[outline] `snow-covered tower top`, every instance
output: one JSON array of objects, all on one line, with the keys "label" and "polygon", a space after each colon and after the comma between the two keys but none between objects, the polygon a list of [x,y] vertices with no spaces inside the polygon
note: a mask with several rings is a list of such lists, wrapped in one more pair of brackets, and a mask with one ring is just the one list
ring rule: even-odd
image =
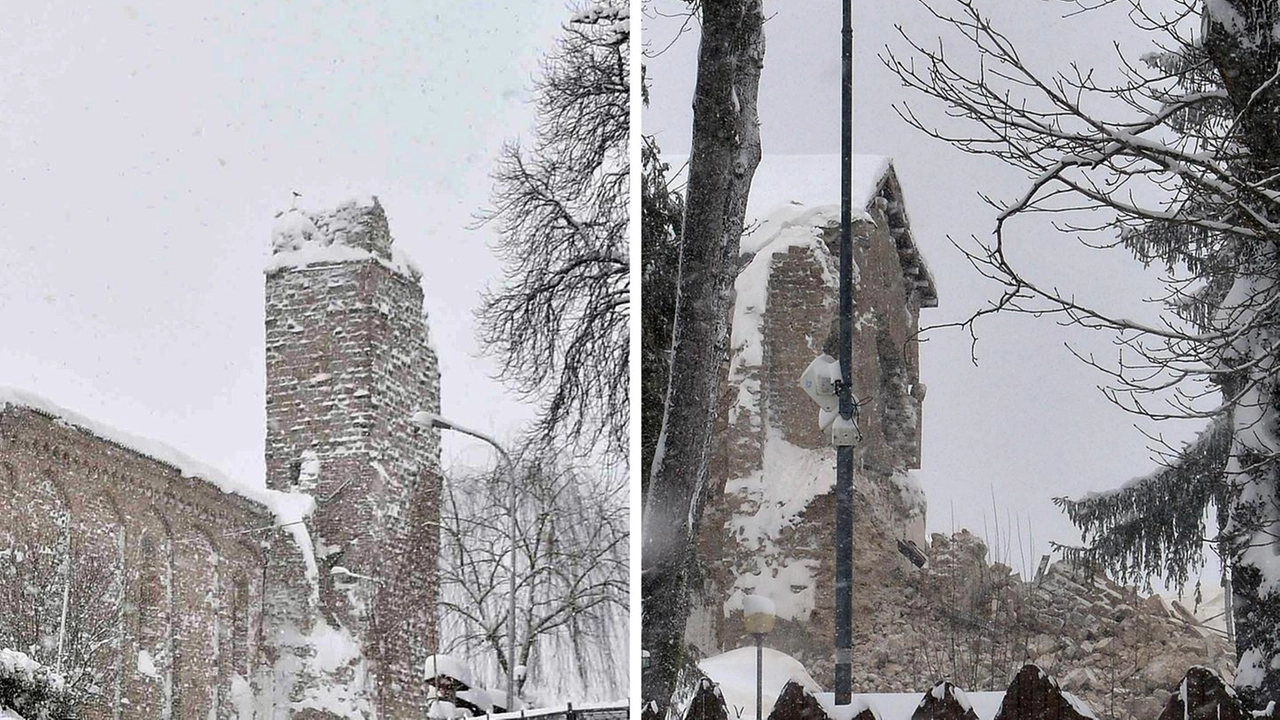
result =
[{"label": "snow-covered tower top", "polygon": [[331,209],[313,210],[296,207],[277,213],[271,235],[272,257],[266,272],[289,267],[300,267],[316,264],[372,259],[416,281],[421,274],[408,258],[394,248],[385,211],[376,196],[362,196],[346,200]]}]

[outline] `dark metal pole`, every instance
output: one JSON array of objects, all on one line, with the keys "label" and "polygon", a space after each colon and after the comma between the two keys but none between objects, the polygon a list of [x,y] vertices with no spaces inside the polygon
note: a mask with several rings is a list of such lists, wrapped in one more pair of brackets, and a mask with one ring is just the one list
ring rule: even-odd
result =
[{"label": "dark metal pole", "polygon": [[[842,56],[843,64],[842,130],[842,193],[839,279],[840,285],[840,342],[839,363],[842,380],[839,397],[839,415],[844,420],[851,420],[854,412],[852,392],[852,334],[854,297],[852,283],[853,251],[851,234],[852,98],[853,87],[852,66],[853,55],[852,0],[843,0]],[[852,593],[853,557],[853,446],[841,443],[837,448],[836,507],[835,668],[835,700],[837,705],[851,704]]]},{"label": "dark metal pole", "polygon": [[753,633],[756,643],[757,655],[756,710],[756,720],[762,720],[762,645],[764,633]]}]

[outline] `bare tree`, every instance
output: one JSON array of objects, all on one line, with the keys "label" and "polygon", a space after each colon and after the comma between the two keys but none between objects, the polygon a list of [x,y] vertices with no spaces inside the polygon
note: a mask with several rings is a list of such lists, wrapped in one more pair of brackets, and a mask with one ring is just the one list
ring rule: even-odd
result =
[{"label": "bare tree", "polygon": [[629,421],[629,278],[628,217],[629,60],[626,4],[598,3],[575,15],[555,49],[545,57],[536,89],[537,127],[533,147],[527,150],[514,142],[504,146],[494,174],[493,208],[481,215],[481,222],[495,222],[500,235],[497,251],[507,266],[502,287],[488,294],[479,313],[481,338],[500,361],[503,379],[511,382],[524,397],[541,401],[540,431],[549,438],[567,438],[586,449],[603,440],[606,449],[626,461]]},{"label": "bare tree", "polygon": [[[1072,64],[1067,71],[1045,75],[1026,65],[1012,41],[993,26],[974,0],[923,2],[975,59],[961,63],[943,42],[918,43],[904,33],[908,50],[883,57],[907,86],[944,102],[964,127],[940,127],[902,106],[899,113],[918,128],[973,154],[996,157],[1028,174],[1026,192],[1002,204],[994,238],[967,251],[975,268],[1004,287],[999,299],[963,324],[991,312],[1029,312],[1113,333],[1121,353],[1114,364],[1085,359],[1110,374],[1109,398],[1128,410],[1153,418],[1203,418],[1208,425],[1197,441],[1168,454],[1166,467],[1113,493],[1080,501],[1061,501],[1092,544],[1072,554],[1132,575],[1162,574],[1177,583],[1203,558],[1205,509],[1216,507],[1226,563],[1232,570],[1240,673],[1236,683],[1247,701],[1259,707],[1280,698],[1280,576],[1272,560],[1280,549],[1276,352],[1280,324],[1276,283],[1280,212],[1280,41],[1273,33],[1280,11],[1274,0],[1104,0],[1074,4],[1079,12],[1121,4],[1136,25],[1150,33],[1157,51],[1120,68],[1122,80],[1104,85],[1087,66]],[[1115,315],[1071,291],[1031,279],[1007,256],[1011,218],[1032,213],[1055,213],[1061,229],[1081,236],[1102,235],[1101,245],[1125,247],[1145,263],[1161,262],[1168,276],[1167,311],[1159,323],[1143,323]]]},{"label": "bare tree", "polygon": [[43,534],[32,528],[31,534],[0,549],[0,648],[11,648],[52,669],[65,679],[65,691],[58,696],[67,708],[109,707],[118,667],[115,661],[123,629],[124,587],[123,573],[114,557],[97,557],[74,539],[63,515],[51,530]]},{"label": "bare tree", "polygon": [[654,701],[664,713],[683,662],[683,635],[689,611],[688,580],[693,538],[700,519],[711,453],[712,435],[718,408],[721,368],[728,352],[728,320],[749,188],[760,157],[759,122],[756,108],[759,79],[764,57],[764,24],[761,0],[702,0],[698,5],[702,31],[695,87],[693,130],[681,240],[670,369],[661,429],[657,440],[645,499],[642,542],[642,644],[654,662],[644,678],[643,699]]},{"label": "bare tree", "polygon": [[517,503],[515,546],[516,666],[527,666],[531,682],[545,690],[560,691],[589,688],[611,695],[625,691],[625,653],[628,600],[628,536],[627,481],[621,474],[611,479],[592,478],[582,471],[530,453],[518,461],[514,478],[505,470],[446,481],[441,514],[442,544],[440,568],[443,651],[465,650],[469,655],[492,657],[504,676],[508,665],[509,582],[513,559],[508,510],[514,492]]}]

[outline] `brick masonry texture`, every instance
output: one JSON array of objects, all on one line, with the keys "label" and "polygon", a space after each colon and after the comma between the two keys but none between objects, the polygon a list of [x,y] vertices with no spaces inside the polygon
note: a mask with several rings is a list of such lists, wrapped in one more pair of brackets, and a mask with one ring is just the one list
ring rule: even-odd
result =
[{"label": "brick masonry texture", "polygon": [[[748,412],[722,413],[709,492],[699,542],[705,576],[689,638],[709,654],[745,643],[741,612],[721,610],[733,588],[752,590],[742,577],[758,573],[771,576],[800,565],[810,571],[804,582],[812,587],[814,609],[800,618],[780,618],[769,645],[802,661],[821,683],[831,672],[830,635],[834,615],[833,490],[820,493],[780,532],[773,546],[761,553],[757,538],[737,536],[730,528],[736,513],[748,512],[737,495],[725,491],[727,481],[761,471],[768,431],[801,450],[829,459],[831,482],[834,486],[834,453],[828,436],[817,425],[817,408],[797,384],[806,365],[824,351],[838,354],[837,296],[824,271],[838,255],[839,226],[818,227],[821,239],[819,248],[797,247],[773,255],[763,322],[763,362],[759,368],[748,368],[744,381],[728,383],[724,404],[728,407],[742,382],[760,381],[759,418]],[[901,193],[891,170],[868,210],[870,219],[854,223],[853,234],[857,272],[854,343],[854,392],[862,437],[855,450],[857,508],[854,532],[864,534],[870,522],[893,530],[897,537],[924,543],[923,509],[907,501],[892,478],[918,466],[923,385],[919,384],[916,333],[921,305],[936,305],[936,294],[910,240],[900,202]],[[897,551],[873,555],[859,542],[857,578],[867,562],[905,563]],[[765,479],[785,483],[785,477]]]},{"label": "brick masonry texture", "polygon": [[[19,576],[52,555],[31,621],[0,628],[0,645],[18,640],[38,646],[40,659],[53,666],[58,655],[81,657],[95,668],[86,681],[93,699],[85,718],[247,718],[254,703],[253,717],[419,717],[426,691],[413,671],[436,646],[439,467],[439,433],[412,428],[407,420],[415,410],[439,411],[439,367],[429,341],[419,277],[390,262],[391,239],[384,212],[378,202],[345,210],[346,231],[336,241],[367,253],[273,264],[266,277],[266,486],[277,491],[309,494],[316,504],[301,534],[281,527],[270,509],[58,418],[37,408],[0,404],[0,568]],[[318,571],[310,575],[297,536],[307,539]],[[55,640],[58,626],[85,629],[66,633],[60,651]],[[61,623],[64,604],[73,622]]]},{"label": "brick masonry texture", "polygon": [[[73,580],[92,572],[88,583],[71,585],[81,596],[72,619],[89,626],[98,620],[112,624],[111,640],[85,658],[98,672],[98,700],[84,713],[86,718],[152,717],[190,718],[233,717],[232,684],[237,677],[244,681],[261,645],[261,613],[255,611],[262,596],[264,555],[260,541],[280,531],[249,532],[274,525],[274,517],[259,505],[195,478],[183,477],[178,470],[32,409],[12,406],[0,412],[0,492],[0,551],[9,550],[0,560],[18,566],[32,562],[13,553],[50,553],[69,558]],[[51,593],[41,593],[40,604],[48,621],[41,627],[4,628],[7,641],[16,630],[46,650],[62,604],[60,577],[49,577]],[[54,655],[42,653],[50,665]]]}]

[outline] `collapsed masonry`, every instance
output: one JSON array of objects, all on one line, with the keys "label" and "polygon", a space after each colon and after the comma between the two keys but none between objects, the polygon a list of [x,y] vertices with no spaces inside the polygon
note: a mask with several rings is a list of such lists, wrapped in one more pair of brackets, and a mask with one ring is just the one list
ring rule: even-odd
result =
[{"label": "collapsed masonry", "polygon": [[230,480],[166,447],[100,425],[28,393],[0,389],[0,617],[0,644],[32,650],[44,664],[59,666],[87,697],[84,718],[414,718],[426,705],[420,664],[434,647],[439,469],[438,434],[411,429],[408,418],[416,410],[440,411],[436,357],[428,342],[419,272],[393,248],[385,213],[371,197],[322,212],[289,211],[277,217],[266,275],[266,485]]},{"label": "collapsed masonry", "polygon": [[[925,497],[908,472],[919,465],[924,386],[919,376],[917,333],[920,308],[937,306],[936,290],[914,240],[894,169],[884,158],[859,157],[854,175],[854,206],[865,210],[854,226],[856,279],[854,392],[862,437],[855,451],[857,506],[854,525],[854,691],[862,692],[913,691],[947,678],[971,690],[1000,689],[1023,662],[1037,662],[1107,717],[1155,717],[1168,689],[1192,665],[1207,665],[1230,677],[1233,669],[1226,643],[1178,610],[1099,578],[1089,579],[1060,563],[1029,584],[986,557],[986,548],[968,533],[925,541]],[[834,612],[834,451],[817,425],[817,410],[795,382],[810,360],[831,346],[836,308],[836,207],[831,207],[839,164],[829,158],[772,158],[762,161],[752,187],[754,230],[743,239],[743,267],[737,279],[730,358],[708,494],[698,545],[702,576],[686,638],[707,656],[751,643],[742,625],[742,597],[755,592],[771,597],[779,620],[768,645],[799,660],[827,688],[834,676],[831,640]]]}]

